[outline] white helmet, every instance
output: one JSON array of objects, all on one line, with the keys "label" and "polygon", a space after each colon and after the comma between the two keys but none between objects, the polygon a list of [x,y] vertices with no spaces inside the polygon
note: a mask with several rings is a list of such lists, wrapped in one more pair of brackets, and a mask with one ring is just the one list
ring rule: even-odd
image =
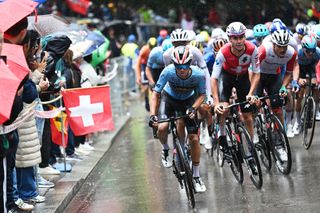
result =
[{"label": "white helmet", "polygon": [[188,34],[188,40],[191,41],[195,39],[196,37],[196,33],[192,30],[186,30]]},{"label": "white helmet", "polygon": [[277,30],[273,32],[271,36],[272,38],[272,42],[279,46],[287,46],[289,44],[290,36],[288,31],[286,30]]},{"label": "white helmet", "polygon": [[189,41],[189,39],[188,32],[184,30],[180,29],[177,29],[173,31],[172,32],[170,35],[171,42],[185,41]]},{"label": "white helmet", "polygon": [[216,28],[212,30],[211,37],[213,40],[221,39],[221,38],[225,39],[229,39],[228,38],[225,32],[220,28]]},{"label": "white helmet", "polygon": [[244,35],[246,32],[246,27],[240,22],[234,22],[230,23],[227,27],[226,32],[229,37],[232,36],[237,36]]},{"label": "white helmet", "polygon": [[247,40],[253,40],[254,38],[254,33],[252,29],[247,29],[245,35]]},{"label": "white helmet", "polygon": [[193,58],[193,56],[191,52],[187,46],[179,46],[173,49],[175,50],[172,53],[172,54],[171,58],[174,64],[179,64],[177,65],[184,64],[190,64]]},{"label": "white helmet", "polygon": [[297,33],[301,35],[306,35],[308,30],[307,26],[303,23],[298,23],[295,28],[296,33]]}]

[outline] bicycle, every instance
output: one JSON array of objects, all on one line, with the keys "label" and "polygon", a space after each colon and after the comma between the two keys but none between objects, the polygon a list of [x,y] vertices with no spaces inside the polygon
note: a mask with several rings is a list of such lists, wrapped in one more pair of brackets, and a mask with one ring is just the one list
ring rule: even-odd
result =
[{"label": "bicycle", "polygon": [[310,76],[307,76],[307,83],[305,86],[308,88],[307,93],[304,94],[304,101],[301,113],[303,122],[302,128],[303,142],[303,146],[307,151],[310,147],[312,143],[313,138],[315,129],[316,113],[316,104],[313,95],[313,91],[316,86],[315,84],[312,84]]},{"label": "bicycle", "polygon": [[188,117],[188,115],[184,115],[182,116],[174,116],[164,120],[159,121],[158,123],[160,123],[169,122],[169,126],[171,130],[173,142],[174,149],[173,150],[173,172],[178,180],[178,181],[180,185],[181,189],[185,189],[188,201],[191,207],[194,208],[195,206],[195,200],[194,195],[195,193],[193,181],[193,175],[190,166],[189,160],[190,160],[189,156],[187,152],[187,146],[185,145],[181,145],[181,144],[178,137],[176,124],[176,120]]},{"label": "bicycle", "polygon": [[[243,181],[242,163],[244,162],[248,170],[249,175],[251,180],[257,189],[261,188],[263,184],[262,174],[260,165],[258,157],[253,143],[249,134],[240,118],[239,109],[239,105],[247,105],[249,104],[246,100],[245,102],[235,103],[230,105],[224,108],[230,110],[230,115],[226,119],[226,124],[227,138],[229,138],[231,146],[228,142],[228,150],[235,152],[240,166],[239,166],[238,170],[239,174],[239,180],[237,179],[239,183],[242,183]],[[224,159],[227,153],[223,153]]]},{"label": "bicycle", "polygon": [[[291,169],[292,163],[291,151],[289,142],[282,124],[279,119],[270,109],[266,101],[267,100],[279,95],[280,94],[276,94],[276,95],[260,97],[262,113],[258,113],[255,119],[255,127],[257,131],[259,138],[259,142],[255,146],[260,158],[262,163],[269,172],[272,166],[272,157],[274,161],[276,166],[280,172],[286,175],[290,173]],[[281,149],[282,147],[287,155],[285,160],[281,159],[281,156],[278,150]]]}]

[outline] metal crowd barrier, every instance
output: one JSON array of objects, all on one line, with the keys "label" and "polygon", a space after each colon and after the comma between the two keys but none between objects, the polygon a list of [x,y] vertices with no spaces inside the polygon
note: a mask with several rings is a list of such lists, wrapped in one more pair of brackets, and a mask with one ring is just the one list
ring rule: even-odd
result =
[{"label": "metal crowd barrier", "polygon": [[113,115],[114,118],[123,116],[127,114],[129,110],[128,111],[129,106],[128,97],[132,91],[138,91],[135,81],[135,72],[132,66],[133,63],[130,58],[123,56],[110,59],[110,63],[107,67],[106,75],[107,81],[110,86],[111,90],[110,92],[112,109]]}]

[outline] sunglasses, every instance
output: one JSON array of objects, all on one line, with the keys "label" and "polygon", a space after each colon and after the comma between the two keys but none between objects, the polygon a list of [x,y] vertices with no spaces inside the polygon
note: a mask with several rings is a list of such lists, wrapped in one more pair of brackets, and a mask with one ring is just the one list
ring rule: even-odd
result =
[{"label": "sunglasses", "polygon": [[311,54],[315,53],[316,49],[313,49],[305,48],[306,53],[310,54],[313,53]]},{"label": "sunglasses", "polygon": [[175,64],[175,67],[177,70],[188,69],[190,68],[190,65],[184,64]]}]

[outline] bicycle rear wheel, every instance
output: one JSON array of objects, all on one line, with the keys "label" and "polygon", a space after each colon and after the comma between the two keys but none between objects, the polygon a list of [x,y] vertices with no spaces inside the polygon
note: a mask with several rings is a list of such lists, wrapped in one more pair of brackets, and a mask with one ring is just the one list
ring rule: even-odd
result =
[{"label": "bicycle rear wheel", "polygon": [[247,166],[251,181],[252,181],[256,188],[260,189],[262,187],[263,181],[262,177],[262,173],[260,165],[257,154],[250,136],[246,129],[241,125],[237,125],[238,132],[240,140],[239,148],[244,160],[245,160]]},{"label": "bicycle rear wheel", "polygon": [[305,149],[309,149],[312,143],[313,138],[314,134],[316,117],[316,104],[313,97],[311,96],[309,96],[305,102],[302,112],[303,120],[303,127],[302,131],[303,139],[303,145]]},{"label": "bicycle rear wheel", "polygon": [[178,142],[177,141],[176,146],[177,154],[179,158],[179,163],[181,167],[181,171],[183,179],[184,186],[188,200],[189,203],[192,208],[196,207],[195,206],[194,189],[194,187],[192,177],[193,176],[188,162],[186,159],[186,154],[183,149],[180,143]]},{"label": "bicycle rear wheel", "polygon": [[[286,175],[290,173],[292,164],[291,151],[288,139],[282,125],[280,121],[275,115],[271,115],[270,120],[270,124],[268,129],[269,133],[268,132],[269,139],[270,144],[272,144],[271,148],[272,154],[276,164],[276,166],[280,172]],[[281,151],[283,152],[284,150],[287,159],[280,159],[282,158]],[[283,151],[280,149],[284,149]]]},{"label": "bicycle rear wheel", "polygon": [[265,128],[262,121],[261,117],[258,115],[255,119],[255,127],[257,131],[257,135],[259,136],[259,142],[255,144],[254,144],[260,161],[266,169],[268,171],[270,171],[272,164],[270,150],[269,146],[267,145],[266,132],[264,129]]}]

